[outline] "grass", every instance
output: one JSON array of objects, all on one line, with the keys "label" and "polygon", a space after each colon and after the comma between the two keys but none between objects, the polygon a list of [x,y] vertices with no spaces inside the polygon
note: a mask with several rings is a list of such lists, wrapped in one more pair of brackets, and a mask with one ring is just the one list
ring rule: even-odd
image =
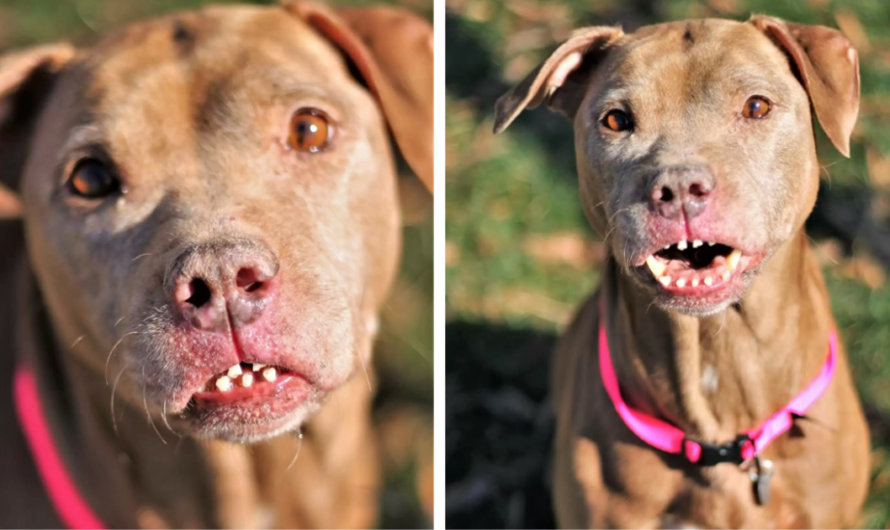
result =
[{"label": "grass", "polygon": [[[505,336],[560,332],[577,304],[596,286],[602,247],[583,215],[579,202],[569,122],[542,109],[526,112],[502,136],[491,135],[493,101],[541,61],[575,26],[622,23],[627,31],[647,23],[693,17],[720,16],[743,20],[753,13],[771,14],[795,21],[842,27],[860,51],[862,106],[849,160],[838,155],[819,133],[820,160],[826,169],[818,205],[808,224],[824,268],[837,321],[851,359],[856,384],[871,427],[873,452],[870,495],[859,522],[869,528],[890,528],[890,290],[885,283],[890,243],[887,230],[890,178],[890,3],[870,1],[683,0],[662,2],[594,0],[551,2],[535,0],[449,0],[447,22],[447,171],[446,199],[448,355],[449,407],[463,403],[460,393],[479,392],[480,384],[511,385],[509,375],[485,384],[482,375],[492,358],[510,360],[511,351],[493,351],[500,343],[522,351],[523,343],[508,340]],[[470,443],[459,425],[448,423],[448,488],[463,491],[472,481],[494,476],[511,462],[485,456],[490,447],[475,439]],[[489,511],[504,505],[502,516],[484,520],[489,526],[509,521],[517,495],[501,491],[490,495]],[[536,364],[541,382],[546,377],[546,359]],[[487,333],[498,340],[484,340]]]}]

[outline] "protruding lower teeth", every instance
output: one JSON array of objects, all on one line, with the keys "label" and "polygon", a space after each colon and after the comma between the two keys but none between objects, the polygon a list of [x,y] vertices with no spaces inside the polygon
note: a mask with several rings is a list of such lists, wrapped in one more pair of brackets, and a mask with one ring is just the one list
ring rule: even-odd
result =
[{"label": "protruding lower teeth", "polygon": [[251,387],[254,381],[254,377],[252,372],[246,372],[241,377],[241,386],[247,388]]},{"label": "protruding lower teeth", "polygon": [[228,377],[233,378],[233,379],[242,374],[242,370],[240,364],[238,364],[233,366],[228,370],[227,375]]},{"label": "protruding lower teeth", "polygon": [[215,385],[219,391],[226,392],[233,388],[233,383],[231,379],[227,376],[223,376],[218,378]]},{"label": "protruding lower teeth", "polygon": [[653,255],[652,255],[647,258],[647,264],[653,274],[656,278],[660,278],[664,272],[667,265]]},{"label": "protruding lower teeth", "polygon": [[685,287],[686,283],[686,281],[682,278],[680,278],[676,280],[676,285],[678,288],[682,288]]},{"label": "protruding lower teeth", "polygon": [[738,265],[741,258],[741,251],[735,248],[729,255],[726,259],[726,265],[729,271],[733,271]]},{"label": "protruding lower teeth", "polygon": [[273,367],[267,367],[262,371],[262,375],[265,380],[269,382],[274,382],[277,377],[277,370]]},{"label": "protruding lower teeth", "polygon": [[659,282],[666,287],[670,285],[672,279],[668,276],[662,276],[658,278]]},{"label": "protruding lower teeth", "polygon": [[722,279],[725,281],[727,281],[729,280],[731,276],[731,272],[727,270],[728,271],[724,271],[722,275]]},{"label": "protruding lower teeth", "polygon": [[712,286],[713,284],[713,280],[710,276],[706,276],[703,281],[706,286]]}]

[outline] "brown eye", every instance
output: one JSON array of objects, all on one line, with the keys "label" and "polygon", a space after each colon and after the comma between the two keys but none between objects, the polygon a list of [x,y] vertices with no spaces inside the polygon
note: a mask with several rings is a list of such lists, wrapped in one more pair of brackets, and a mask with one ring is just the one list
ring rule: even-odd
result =
[{"label": "brown eye", "polygon": [[323,149],[327,144],[332,136],[333,126],[326,115],[321,111],[314,109],[299,109],[291,119],[288,143],[291,148],[301,151],[315,153]]},{"label": "brown eye", "polygon": [[97,199],[107,196],[120,190],[120,182],[102,162],[94,159],[84,159],[77,163],[67,183],[69,189],[73,194],[90,199]]},{"label": "brown eye", "polygon": [[760,119],[766,116],[771,111],[771,104],[767,99],[760,96],[752,96],[745,103],[742,113],[743,117],[754,119]]},{"label": "brown eye", "polygon": [[632,125],[631,120],[626,112],[616,109],[615,109],[608,112],[603,118],[601,123],[607,128],[616,132],[621,132],[630,129]]}]

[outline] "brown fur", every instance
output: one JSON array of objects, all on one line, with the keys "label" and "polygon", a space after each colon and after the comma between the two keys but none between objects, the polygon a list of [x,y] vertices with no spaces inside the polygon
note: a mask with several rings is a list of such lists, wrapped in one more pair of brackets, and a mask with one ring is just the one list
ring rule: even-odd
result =
[{"label": "brown fur", "polygon": [[[553,493],[558,523],[565,527],[829,527],[856,525],[868,482],[868,433],[843,350],[834,380],[807,416],[765,450],[764,456],[776,462],[770,503],[758,507],[744,466],[697,467],[678,457],[658,452],[639,440],[623,423],[601,385],[596,333],[603,318],[621,390],[634,407],[671,421],[695,439],[722,443],[759,424],[782,407],[817,374],[827,355],[829,330],[835,327],[819,268],[802,227],[814,204],[819,178],[810,105],[835,146],[846,154],[859,103],[858,62],[850,43],[836,30],[756,16],[746,23],[717,20],[684,21],[646,27],[626,36],[618,27],[581,29],[525,80],[499,101],[495,130],[503,130],[525,107],[544,102],[574,120],[578,171],[583,205],[592,225],[605,236],[609,254],[600,290],[586,301],[557,348],[552,381],[557,424]],[[687,222],[690,229],[729,238],[735,248],[763,252],[763,260],[743,277],[720,303],[685,299],[660,290],[644,265],[647,256],[679,236],[650,210],[648,192],[652,179],[684,164],[696,164],[715,179],[717,189],[707,212]],[[630,108],[636,121],[633,133],[621,136],[603,132],[598,120],[616,101]],[[749,95],[767,93],[776,104],[770,116],[759,122],[744,120],[739,113]]]},{"label": "brown fur", "polygon": [[[368,371],[379,309],[392,283],[401,250],[395,171],[388,130],[414,171],[432,189],[432,29],[426,21],[394,8],[338,11],[311,3],[291,2],[279,7],[212,7],[128,26],[89,49],[50,45],[0,56],[0,218],[24,218],[0,225],[5,254],[0,266],[5,313],[0,344],[6,374],[20,361],[34,366],[47,416],[66,465],[88,503],[107,525],[122,527],[369,527],[376,522],[378,466],[369,415],[373,376]],[[294,410],[218,420],[187,417],[186,402],[199,383],[240,360],[295,367],[312,382],[311,396]],[[229,301],[223,329],[195,332],[178,321],[170,297],[176,275],[220,272],[239,265],[239,259],[277,272],[274,295],[261,303]],[[3,492],[0,520],[7,526],[57,526],[19,433],[3,443],[4,470],[15,464],[23,487]],[[84,155],[106,157],[125,181],[126,195],[98,204],[67,196],[60,188],[75,162]],[[303,106],[323,108],[337,125],[330,148],[315,154],[286,149],[290,113]],[[5,397],[0,422],[4,432],[18,432]],[[242,339],[237,353],[227,337],[236,331]],[[346,63],[347,57],[362,77],[355,80]]]}]

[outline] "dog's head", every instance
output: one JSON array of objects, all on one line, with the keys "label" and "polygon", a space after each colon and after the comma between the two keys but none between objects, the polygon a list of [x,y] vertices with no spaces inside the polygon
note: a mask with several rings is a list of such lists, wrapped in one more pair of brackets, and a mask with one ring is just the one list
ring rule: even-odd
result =
[{"label": "dog's head", "polygon": [[31,261],[60,339],[78,359],[117,387],[117,396],[157,414],[171,414],[196,436],[252,441],[295,428],[369,359],[378,310],[397,270],[401,230],[394,161],[389,140],[389,130],[408,163],[429,187],[432,183],[432,29],[426,21],[392,8],[335,11],[300,1],[275,7],[215,7],[133,25],[84,51],[55,44],[0,56],[0,125],[4,212],[22,212]]},{"label": "dog's head", "polygon": [[524,108],[544,103],[573,120],[582,200],[589,220],[606,238],[611,253],[627,272],[652,292],[658,305],[698,316],[718,312],[741,297],[771,255],[801,227],[815,203],[819,174],[810,107],[835,146],[846,156],[859,105],[858,55],[841,32],[825,27],[796,24],[757,15],[745,23],[725,20],[684,21],[645,27],[628,36],[616,27],[592,27],[578,30],[539,67],[498,101],[495,131],[502,131]]}]

